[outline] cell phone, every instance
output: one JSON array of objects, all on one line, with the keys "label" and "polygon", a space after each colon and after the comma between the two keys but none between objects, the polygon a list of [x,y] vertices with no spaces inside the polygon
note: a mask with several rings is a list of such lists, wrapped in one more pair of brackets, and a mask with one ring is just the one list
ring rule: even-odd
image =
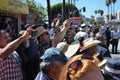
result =
[{"label": "cell phone", "polygon": [[34,31],[32,31],[31,35],[32,37],[36,37],[38,35],[38,31],[36,30]]},{"label": "cell phone", "polygon": [[59,18],[61,18],[63,17],[59,14],[57,14],[57,18],[61,17]]}]

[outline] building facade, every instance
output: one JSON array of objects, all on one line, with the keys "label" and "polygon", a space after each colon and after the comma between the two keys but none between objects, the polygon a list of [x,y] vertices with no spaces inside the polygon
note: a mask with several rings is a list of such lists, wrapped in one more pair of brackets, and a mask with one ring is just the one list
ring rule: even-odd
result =
[{"label": "building facade", "polygon": [[17,28],[18,31],[21,30],[21,26],[23,22],[24,21],[26,20],[22,20],[22,16],[23,17],[29,14],[29,7],[25,4],[21,2],[19,2],[16,0],[0,0],[0,28],[3,29],[4,29],[6,25],[8,22],[9,21],[11,21],[14,27]]}]

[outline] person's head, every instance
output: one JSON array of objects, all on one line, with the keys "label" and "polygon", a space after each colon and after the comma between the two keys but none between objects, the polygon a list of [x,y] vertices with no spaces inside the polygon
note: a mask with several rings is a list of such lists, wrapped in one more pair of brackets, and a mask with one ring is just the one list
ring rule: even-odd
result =
[{"label": "person's head", "polygon": [[47,30],[42,26],[39,27],[35,29],[39,31],[39,36],[37,37],[38,41],[49,41],[50,40],[50,36]]},{"label": "person's head", "polygon": [[5,47],[11,40],[10,35],[4,30],[0,30],[0,47]]},{"label": "person's head", "polygon": [[82,47],[81,52],[91,53],[91,55],[93,55],[97,53],[97,49],[96,45],[102,42],[98,41],[99,40],[94,40],[94,38],[88,38],[84,40],[83,43],[83,49]]},{"label": "person's head", "polygon": [[53,47],[52,48],[48,48],[45,52],[43,56],[41,57],[42,61],[40,65],[41,70],[51,78],[54,80],[57,80],[60,72],[62,68],[65,64],[67,62],[67,58],[65,56],[62,52],[61,49]]},{"label": "person's head", "polygon": [[74,41],[74,37],[75,35],[73,31],[69,29],[67,32],[67,33],[65,37],[67,43],[70,44]]},{"label": "person's head", "polygon": [[102,44],[106,45],[107,43],[107,39],[105,34],[101,33],[97,33],[95,38],[97,38],[95,39],[101,41]]},{"label": "person's head", "polygon": [[32,25],[31,24],[27,24],[24,26],[24,30],[31,29],[32,29]]},{"label": "person's head", "polygon": [[66,64],[63,68],[60,74],[59,79],[60,80],[104,80],[101,73],[100,68],[94,63],[90,60],[85,59],[81,59],[81,55],[75,55],[77,56],[73,56]]},{"label": "person's head", "polygon": [[85,39],[89,38],[88,37],[87,33],[85,32],[81,32],[81,31],[77,33],[76,34],[74,38],[74,40],[79,40],[81,45],[83,45],[84,38]]},{"label": "person's head", "polygon": [[112,59],[108,59],[108,61],[107,61],[104,69],[102,69],[102,70],[105,80],[120,80],[120,58],[110,58]]}]

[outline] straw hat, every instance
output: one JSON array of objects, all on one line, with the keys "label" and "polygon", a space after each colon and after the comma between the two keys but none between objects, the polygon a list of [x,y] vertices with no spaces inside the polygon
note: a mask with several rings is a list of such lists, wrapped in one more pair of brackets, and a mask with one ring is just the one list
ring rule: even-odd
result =
[{"label": "straw hat", "polygon": [[82,51],[94,46],[102,42],[99,42],[101,41],[95,40],[92,38],[88,38],[84,40],[83,43],[83,48],[80,50]]},{"label": "straw hat", "polygon": [[40,26],[38,27],[34,30],[38,32],[37,37],[41,35],[46,32],[48,31],[42,26]]}]

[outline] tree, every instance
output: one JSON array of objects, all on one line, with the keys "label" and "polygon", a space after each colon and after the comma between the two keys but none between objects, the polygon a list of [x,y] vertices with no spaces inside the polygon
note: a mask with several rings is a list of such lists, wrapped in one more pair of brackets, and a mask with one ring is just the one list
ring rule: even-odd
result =
[{"label": "tree", "polygon": [[96,16],[98,12],[96,9],[95,12],[94,10],[95,16]]},{"label": "tree", "polygon": [[26,0],[26,3],[29,7],[30,8],[34,11],[34,19],[36,23],[42,23],[42,19],[45,19],[46,15],[46,9],[42,6],[40,5],[42,4],[38,4],[34,1],[36,0]]},{"label": "tree", "polygon": [[102,17],[104,13],[104,11],[99,9],[98,12]]},{"label": "tree", "polygon": [[[63,3],[59,3],[57,4],[56,4],[52,6],[51,7],[51,16],[52,20],[56,17],[57,17],[58,12],[60,14],[62,14],[62,7]],[[74,15],[75,17],[79,17],[79,12],[77,8],[73,5],[69,4],[69,7],[74,11]],[[68,3],[65,3],[66,11],[66,13],[64,14],[66,17],[66,19],[69,18],[68,12],[69,14],[68,9]]]},{"label": "tree", "polygon": [[117,0],[111,0],[113,4],[113,12],[115,12],[115,4]]},{"label": "tree", "polygon": [[115,6],[116,0],[111,0],[111,1],[113,4],[113,13],[114,13],[112,17],[114,20],[116,15],[115,12]]},{"label": "tree", "polygon": [[92,14],[91,17],[93,20],[95,18]]},{"label": "tree", "polygon": [[109,7],[111,3],[111,0],[106,0],[106,5],[108,8],[108,17],[109,15],[108,20],[110,20],[110,15],[109,11],[110,11]]}]

